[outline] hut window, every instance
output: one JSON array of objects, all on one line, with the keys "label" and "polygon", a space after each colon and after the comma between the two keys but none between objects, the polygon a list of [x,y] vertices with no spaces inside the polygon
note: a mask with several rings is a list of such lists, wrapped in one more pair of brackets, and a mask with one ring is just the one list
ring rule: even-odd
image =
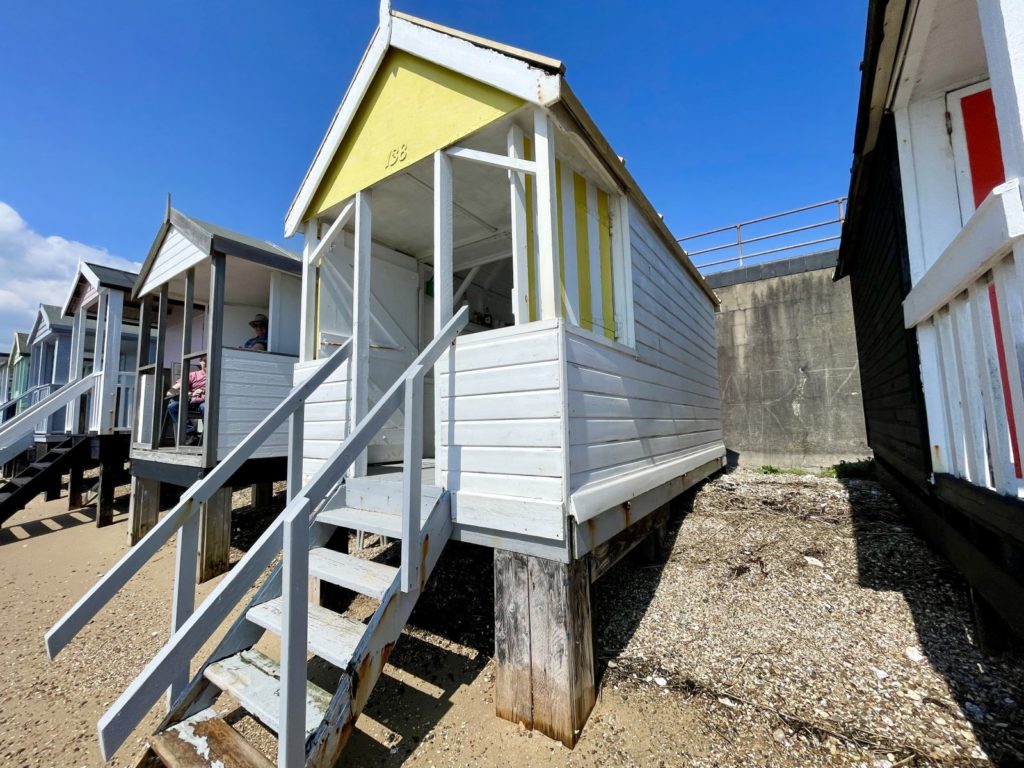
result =
[{"label": "hut window", "polygon": [[620,226],[619,199],[617,195],[606,190],[561,160],[556,160],[556,194],[558,213],[556,251],[558,255],[563,316],[577,326],[614,340],[625,340],[617,281],[621,281],[623,253],[617,242],[617,231]]}]

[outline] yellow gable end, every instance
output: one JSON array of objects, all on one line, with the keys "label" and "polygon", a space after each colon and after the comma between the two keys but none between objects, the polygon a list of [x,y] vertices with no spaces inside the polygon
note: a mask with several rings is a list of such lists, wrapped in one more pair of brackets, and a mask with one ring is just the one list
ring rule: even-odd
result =
[{"label": "yellow gable end", "polygon": [[520,107],[523,103],[520,99],[465,76],[401,51],[391,50],[384,59],[305,215],[307,220],[377,182],[404,169]]}]

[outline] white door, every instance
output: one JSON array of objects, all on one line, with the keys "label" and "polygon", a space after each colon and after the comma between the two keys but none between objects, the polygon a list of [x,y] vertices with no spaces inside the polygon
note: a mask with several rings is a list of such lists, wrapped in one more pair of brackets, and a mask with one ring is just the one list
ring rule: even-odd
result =
[{"label": "white door", "polygon": [[[370,325],[369,405],[373,406],[382,395],[406,369],[418,353],[418,300],[419,282],[415,259],[374,244],[372,251],[371,280]],[[325,256],[319,274],[318,331],[323,352],[351,337],[354,263],[351,235],[345,234],[337,245]],[[369,463],[392,462],[402,460],[404,418],[401,408],[371,442],[368,457]]]}]

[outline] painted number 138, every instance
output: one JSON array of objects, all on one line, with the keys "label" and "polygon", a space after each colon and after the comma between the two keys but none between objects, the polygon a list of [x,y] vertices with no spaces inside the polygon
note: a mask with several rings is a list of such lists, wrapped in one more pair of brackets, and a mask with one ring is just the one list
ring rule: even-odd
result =
[{"label": "painted number 138", "polygon": [[390,168],[407,159],[407,145],[403,144],[398,147],[391,149],[388,153],[385,168]]}]

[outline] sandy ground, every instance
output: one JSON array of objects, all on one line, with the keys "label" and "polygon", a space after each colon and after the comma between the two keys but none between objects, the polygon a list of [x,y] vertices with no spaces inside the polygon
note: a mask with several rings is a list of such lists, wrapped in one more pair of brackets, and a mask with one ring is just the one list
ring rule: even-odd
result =
[{"label": "sandy ground", "polygon": [[[914,536],[887,495],[874,483],[736,472],[703,487],[688,514],[673,517],[661,562],[649,564],[632,555],[593,587],[595,640],[600,678],[598,703],[574,751],[493,717],[493,603],[490,552],[450,544],[343,757],[343,764],[362,766],[669,766],[682,765],[863,766],[1020,764],[1023,758],[1024,665],[1015,657],[988,659],[974,647],[962,584]],[[54,662],[47,661],[41,640],[47,628],[124,552],[124,514],[106,529],[94,528],[90,511],[66,513],[66,501],[39,501],[6,523],[0,535],[0,610],[5,641],[0,649],[0,764],[14,766],[99,766],[95,722],[167,638],[173,550],[167,546]],[[269,516],[265,513],[238,514],[232,543],[244,548]],[[111,762],[127,765],[158,718],[151,713]],[[269,754],[275,748],[271,736],[246,717],[235,725]],[[394,551],[369,548],[362,556],[393,559]],[[322,667],[312,674],[322,683],[336,672]],[[201,586],[202,597],[217,581]]]}]

